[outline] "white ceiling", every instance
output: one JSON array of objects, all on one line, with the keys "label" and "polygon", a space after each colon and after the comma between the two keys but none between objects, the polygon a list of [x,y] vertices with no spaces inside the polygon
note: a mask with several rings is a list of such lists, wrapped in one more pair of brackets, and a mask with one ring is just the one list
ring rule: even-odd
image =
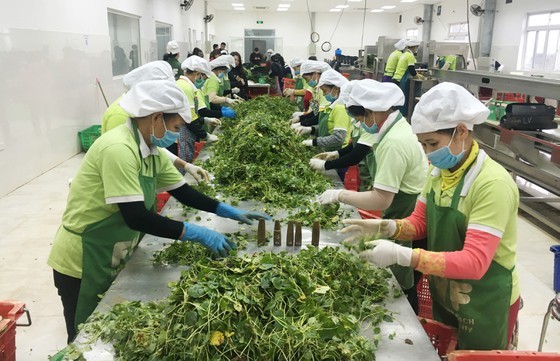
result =
[{"label": "white ceiling", "polygon": [[[355,1],[349,0],[308,0],[310,12],[327,12],[338,5],[349,5],[344,11],[355,12],[363,12],[367,1],[367,10],[378,9],[384,6],[395,6],[395,8],[384,10],[387,13],[396,13],[420,7],[424,4],[432,4],[441,0],[420,0],[410,3],[404,3],[400,0],[359,0]],[[276,12],[279,4],[290,4],[288,12],[307,12],[307,7],[306,0],[208,0],[208,4],[213,8],[220,11],[234,11],[232,4],[243,4],[246,11],[259,11]],[[267,9],[257,9],[257,7]]]}]

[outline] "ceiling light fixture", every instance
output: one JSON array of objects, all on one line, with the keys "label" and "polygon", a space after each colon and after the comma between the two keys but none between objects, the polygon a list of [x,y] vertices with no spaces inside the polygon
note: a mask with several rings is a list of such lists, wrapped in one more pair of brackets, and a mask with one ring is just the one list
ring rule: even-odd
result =
[{"label": "ceiling light fixture", "polygon": [[410,3],[415,2],[418,0],[401,0],[401,3]]},{"label": "ceiling light fixture", "polygon": [[234,10],[237,10],[242,11],[246,9],[243,7],[236,7],[238,6],[234,7]]},{"label": "ceiling light fixture", "polygon": [[330,12],[340,12],[343,10],[339,8],[333,8],[328,11]]},{"label": "ceiling light fixture", "polygon": [[242,3],[232,3],[231,5],[234,7],[244,7],[244,4]]},{"label": "ceiling light fixture", "polygon": [[394,8],[397,6],[382,6],[381,9],[389,10]]},{"label": "ceiling light fixture", "polygon": [[277,11],[288,11],[289,9],[285,7],[281,8],[277,8]]},{"label": "ceiling light fixture", "polygon": [[384,10],[382,9],[374,9],[370,11],[373,13],[377,13],[384,12]]},{"label": "ceiling light fixture", "polygon": [[336,8],[340,9],[344,9],[349,7],[349,5],[337,5]]}]

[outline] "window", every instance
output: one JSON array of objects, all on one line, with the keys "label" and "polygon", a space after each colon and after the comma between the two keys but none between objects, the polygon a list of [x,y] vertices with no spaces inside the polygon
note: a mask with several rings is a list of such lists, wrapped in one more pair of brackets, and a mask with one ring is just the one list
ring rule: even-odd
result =
[{"label": "window", "polygon": [[524,41],[524,46],[522,54],[522,66],[524,70],[536,70],[548,72],[560,71],[560,56],[558,56],[560,36],[560,11],[556,12],[552,12],[533,14],[528,15]]},{"label": "window", "polygon": [[140,45],[139,22],[139,18],[131,15],[126,15],[119,13],[109,11],[108,16],[109,32],[111,44],[112,62],[112,70],[113,76],[123,75],[127,73],[132,69],[137,68],[140,64]]},{"label": "window", "polygon": [[449,28],[448,33],[449,38],[455,40],[466,40],[466,39],[468,35],[468,23],[466,22],[463,22],[459,23],[455,23],[449,24]]},{"label": "window", "polygon": [[418,35],[418,29],[416,28],[412,29],[407,29],[405,34],[407,38],[416,38]]},{"label": "window", "polygon": [[167,24],[158,22],[156,22],[156,31],[157,53],[157,59],[162,60],[164,55],[166,52],[166,47],[168,42],[172,40],[172,25]]}]

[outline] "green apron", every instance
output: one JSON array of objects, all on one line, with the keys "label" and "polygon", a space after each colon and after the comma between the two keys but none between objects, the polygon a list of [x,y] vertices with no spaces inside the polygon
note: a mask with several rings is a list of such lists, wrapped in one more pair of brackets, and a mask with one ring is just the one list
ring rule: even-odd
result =
[{"label": "green apron", "polygon": [[[81,233],[83,252],[83,265],[82,276],[75,318],[76,329],[79,324],[84,323],[94,310],[99,302],[99,295],[106,292],[120,270],[130,257],[140,238],[140,232],[133,230],[127,226],[120,212],[117,212],[107,218],[90,225]],[[153,176],[143,175],[141,170],[138,178],[143,191],[146,209],[153,210],[155,205],[156,195],[156,177],[155,158],[151,156],[152,162]],[[138,146],[140,143],[136,125],[133,121],[133,131]],[[141,167],[145,161],[141,159]],[[66,229],[75,234],[77,233]]]},{"label": "green apron", "polygon": [[[218,79],[219,83],[219,87],[217,92],[217,96],[223,97],[224,95],[224,80],[221,81],[219,77]],[[210,109],[211,109],[209,98],[208,94],[204,95],[204,100],[207,108]]]},{"label": "green apron", "polygon": [[[358,191],[360,192],[364,191],[371,190],[371,178],[369,170],[366,161],[367,157],[372,151],[370,150],[366,157],[359,162],[358,165],[359,176],[360,182]],[[361,129],[361,125],[358,121],[358,129],[352,124],[352,128],[351,138],[353,146],[357,146],[359,140],[362,134]]]},{"label": "green apron", "polygon": [[[319,116],[317,132],[317,136],[320,137],[325,137],[330,135],[330,133],[328,129],[329,117],[331,113],[332,109],[328,107],[323,110],[324,111],[319,112]],[[323,149],[326,151],[332,151],[337,150],[340,148],[334,147],[324,147]]]},{"label": "green apron", "polygon": [[[394,197],[390,206],[382,214],[382,219],[400,219],[408,217],[414,210],[417,200],[418,194],[409,194],[399,191]],[[402,289],[407,290],[414,286],[414,270],[409,267],[405,267],[397,265],[392,265],[390,268]],[[371,184],[374,185],[377,163],[376,165],[375,151],[373,151],[366,156],[366,162],[372,179]],[[380,136],[376,148],[381,144],[385,135],[389,133],[392,128],[403,116],[399,113],[395,121],[392,123],[384,134]],[[413,243],[409,241],[394,241],[399,245],[411,248]]]},{"label": "green apron", "polygon": [[[301,77],[297,77],[296,80],[294,90],[300,90],[304,89],[303,84],[303,80]],[[301,96],[295,96],[295,101],[297,106],[300,111],[303,111],[303,97]]]},{"label": "green apron", "polygon": [[[505,350],[508,344],[507,338],[509,313],[512,288],[512,271],[493,261],[485,275],[479,280],[450,279],[434,276],[429,276],[430,291],[432,299],[433,317],[440,322],[458,328],[458,349],[487,350]],[[435,252],[450,252],[459,251],[463,249],[467,228],[466,216],[457,210],[464,181],[464,175],[453,195],[450,207],[436,206],[433,188],[427,198],[426,216],[427,228],[428,250]]]},{"label": "green apron", "polygon": [[411,76],[408,67],[400,81],[399,86],[404,94],[405,98],[405,101],[403,106],[399,107],[399,109],[402,115],[406,117],[408,116],[408,112],[409,102],[410,101],[409,96],[410,78]]},{"label": "green apron", "polygon": [[231,84],[230,79],[226,76],[223,80],[223,92],[232,90],[231,89]]}]

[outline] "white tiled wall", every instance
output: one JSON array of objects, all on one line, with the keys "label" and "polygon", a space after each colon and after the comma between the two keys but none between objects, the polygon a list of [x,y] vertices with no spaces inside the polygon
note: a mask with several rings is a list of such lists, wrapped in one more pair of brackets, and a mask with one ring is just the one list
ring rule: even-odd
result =
[{"label": "white tiled wall", "polygon": [[31,0],[27,1],[4,1],[0,13],[0,166],[3,176],[0,182],[0,197],[8,193],[80,151],[77,132],[93,124],[98,124],[106,107],[96,83],[98,77],[110,103],[123,91],[121,77],[112,77],[110,44],[107,15],[107,8],[140,17],[141,64],[156,59],[155,42],[155,21],[161,21],[174,25],[174,35],[182,47],[182,58],[186,58],[188,37],[185,29],[189,27],[199,32],[204,31],[204,1],[196,1],[188,12],[182,11],[177,0],[56,0],[50,1]]}]

